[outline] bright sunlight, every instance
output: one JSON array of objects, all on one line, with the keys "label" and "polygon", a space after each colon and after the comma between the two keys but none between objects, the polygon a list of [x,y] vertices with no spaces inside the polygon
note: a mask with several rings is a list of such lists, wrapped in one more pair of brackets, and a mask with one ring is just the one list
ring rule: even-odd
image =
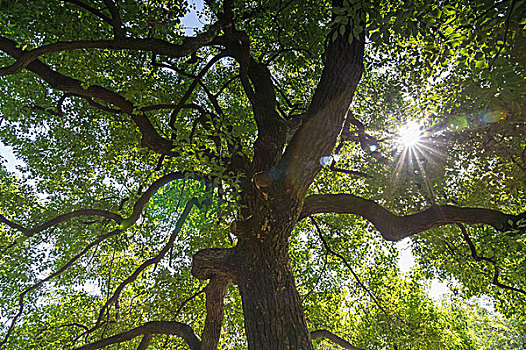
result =
[{"label": "bright sunlight", "polygon": [[418,123],[414,121],[410,121],[401,126],[398,132],[399,136],[398,139],[400,145],[404,148],[411,148],[417,145],[423,135],[423,133]]}]

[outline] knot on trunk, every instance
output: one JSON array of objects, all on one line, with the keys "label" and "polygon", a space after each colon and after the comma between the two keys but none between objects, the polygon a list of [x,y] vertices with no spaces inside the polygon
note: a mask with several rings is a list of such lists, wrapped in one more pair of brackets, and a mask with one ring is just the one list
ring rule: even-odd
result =
[{"label": "knot on trunk", "polygon": [[193,256],[191,273],[195,278],[203,280],[210,279],[215,276],[225,276],[232,280],[235,272],[234,269],[235,264],[233,261],[233,254],[232,249],[216,248],[212,248],[208,249],[204,249],[199,251]]},{"label": "knot on trunk", "polygon": [[235,220],[231,222],[230,229],[231,233],[237,237],[249,234],[252,230],[252,223],[249,218],[249,220]]}]

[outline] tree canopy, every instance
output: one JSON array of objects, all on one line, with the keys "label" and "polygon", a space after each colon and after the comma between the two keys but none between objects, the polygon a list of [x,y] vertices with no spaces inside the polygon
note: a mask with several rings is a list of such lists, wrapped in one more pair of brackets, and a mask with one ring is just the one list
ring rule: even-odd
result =
[{"label": "tree canopy", "polygon": [[[526,1],[459,0],[370,0],[206,0],[202,7],[184,0],[0,0],[0,143],[10,146],[23,165],[16,174],[0,166],[0,348],[15,349],[327,349],[339,346],[348,349],[505,349],[526,347],[526,317]],[[399,272],[395,242],[408,238],[417,263],[409,274]],[[432,278],[449,281],[455,296],[439,304],[425,294]],[[496,313],[490,313],[467,300],[481,294],[494,299]],[[201,25],[188,29],[183,16],[198,11]]]}]

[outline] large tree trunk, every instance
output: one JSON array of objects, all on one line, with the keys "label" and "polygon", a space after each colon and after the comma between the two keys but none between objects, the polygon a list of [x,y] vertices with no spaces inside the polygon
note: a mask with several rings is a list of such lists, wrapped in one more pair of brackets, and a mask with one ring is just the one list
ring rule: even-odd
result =
[{"label": "large tree trunk", "polygon": [[254,255],[255,251],[249,251],[242,257],[243,265],[238,272],[237,281],[242,300],[245,319],[245,328],[248,341],[248,348],[252,350],[259,350],[312,349],[310,334],[307,327],[300,298],[295,285],[294,278],[287,251],[279,248],[275,251],[267,251],[265,246]]}]

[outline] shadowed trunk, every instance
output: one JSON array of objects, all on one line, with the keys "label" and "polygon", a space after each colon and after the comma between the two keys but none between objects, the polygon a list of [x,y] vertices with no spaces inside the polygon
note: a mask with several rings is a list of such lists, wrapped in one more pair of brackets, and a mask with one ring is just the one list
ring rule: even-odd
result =
[{"label": "shadowed trunk", "polygon": [[267,245],[254,250],[250,249],[243,252],[242,265],[237,276],[237,281],[243,304],[243,309],[245,317],[245,328],[250,350],[312,349],[311,341],[299,295],[296,288],[287,250],[287,247],[277,247],[273,248]]}]

